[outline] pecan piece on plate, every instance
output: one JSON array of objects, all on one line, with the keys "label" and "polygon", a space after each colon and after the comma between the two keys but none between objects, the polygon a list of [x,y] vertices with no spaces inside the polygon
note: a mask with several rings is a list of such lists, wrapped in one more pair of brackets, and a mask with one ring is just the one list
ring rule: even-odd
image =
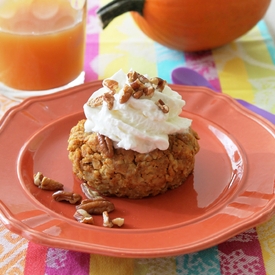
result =
[{"label": "pecan piece on plate", "polygon": [[34,184],[40,188],[44,190],[55,191],[59,190],[63,190],[63,184],[52,179],[44,176],[41,172],[37,172],[39,173],[34,174],[33,179],[34,177]]},{"label": "pecan piece on plate", "polygon": [[82,209],[86,211],[90,214],[101,214],[105,211],[110,212],[114,210],[115,208],[113,203],[103,198],[101,200],[97,199],[98,200],[88,199],[82,200],[81,204],[77,205],[76,208],[77,209]]},{"label": "pecan piece on plate", "polygon": [[116,225],[120,227],[124,225],[124,218],[116,218],[112,219],[113,226],[114,225]]},{"label": "pecan piece on plate", "polygon": [[68,192],[60,190],[56,192],[51,196],[55,199],[54,200],[59,202],[64,201],[69,202],[71,204],[76,204],[80,202],[81,202],[82,198],[83,197],[79,194],[71,192]]},{"label": "pecan piece on plate", "polygon": [[113,227],[113,225],[112,220],[111,222],[107,211],[105,211],[102,213],[103,221],[103,226],[106,227]]},{"label": "pecan piece on plate", "polygon": [[92,216],[86,211],[82,209],[79,209],[75,212],[74,217],[78,222],[83,223],[90,224],[94,224],[94,221]]},{"label": "pecan piece on plate", "polygon": [[88,199],[97,200],[102,200],[103,198],[99,193],[99,192],[94,190],[86,183],[82,183],[81,186],[82,191]]}]

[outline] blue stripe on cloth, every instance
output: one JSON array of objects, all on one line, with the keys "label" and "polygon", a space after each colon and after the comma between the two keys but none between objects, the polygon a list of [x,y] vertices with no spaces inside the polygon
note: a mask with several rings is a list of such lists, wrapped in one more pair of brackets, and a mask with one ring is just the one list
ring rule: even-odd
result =
[{"label": "blue stripe on cloth", "polygon": [[155,43],[156,56],[157,62],[157,68],[158,74],[157,74],[160,78],[165,79],[168,83],[172,83],[171,76],[172,70],[180,66],[184,66],[185,62],[185,60],[183,52],[182,52],[175,50],[170,49],[157,43]]},{"label": "blue stripe on cloth", "polygon": [[180,275],[221,275],[219,258],[219,254],[217,246],[215,246],[208,249],[203,250],[195,253],[192,253],[176,257],[176,262],[177,274]]},{"label": "blue stripe on cloth", "polygon": [[265,42],[271,58],[273,63],[275,64],[275,51],[274,42],[266,25],[264,21],[262,19],[257,25],[260,31],[260,32],[264,39],[264,43]]}]

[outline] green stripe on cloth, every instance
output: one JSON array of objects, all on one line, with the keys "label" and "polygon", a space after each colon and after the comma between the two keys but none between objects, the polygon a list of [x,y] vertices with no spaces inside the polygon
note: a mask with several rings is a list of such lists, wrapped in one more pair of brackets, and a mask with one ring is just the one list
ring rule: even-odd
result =
[{"label": "green stripe on cloth", "polygon": [[258,24],[258,26],[262,36],[263,37],[265,42],[271,58],[273,63],[275,64],[275,51],[274,42],[272,38],[264,21],[260,21]]},{"label": "green stripe on cloth", "polygon": [[220,275],[220,269],[219,254],[217,246],[207,249],[194,253],[187,254],[185,255],[179,256],[176,258],[177,268],[177,274],[180,275]]}]

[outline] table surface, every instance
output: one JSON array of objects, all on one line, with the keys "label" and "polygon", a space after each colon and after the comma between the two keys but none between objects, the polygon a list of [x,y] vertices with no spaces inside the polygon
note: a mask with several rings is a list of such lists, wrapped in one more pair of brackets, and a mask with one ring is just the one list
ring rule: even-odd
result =
[{"label": "table surface", "polygon": [[[272,2],[264,20],[260,21],[252,30],[235,41],[218,49],[197,53],[185,53],[172,50],[155,43],[144,35],[136,26],[128,13],[116,19],[104,32],[100,32],[96,22],[95,12],[99,6],[100,0],[88,1],[87,44],[85,63],[86,82],[108,77],[121,68],[126,72],[131,68],[143,73],[147,73],[152,76],[158,75],[171,83],[171,72],[175,67],[183,66],[191,68],[204,76],[218,90],[235,98],[245,100],[271,113],[275,113],[275,24],[274,20],[275,8],[275,3]],[[275,217],[271,217],[268,221],[244,232],[222,243],[204,250],[184,255],[163,258],[141,259],[118,258],[84,253],[51,247],[46,247],[29,241],[10,231],[0,222],[0,274],[97,274],[141,275],[205,274],[275,274]],[[0,117],[10,108],[19,103],[9,99],[0,94]]]}]

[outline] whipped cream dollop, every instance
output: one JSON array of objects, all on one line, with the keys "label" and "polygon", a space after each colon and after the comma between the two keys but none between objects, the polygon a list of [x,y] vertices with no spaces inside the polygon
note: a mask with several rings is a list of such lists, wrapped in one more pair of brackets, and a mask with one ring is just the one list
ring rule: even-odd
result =
[{"label": "whipped cream dollop", "polygon": [[[140,153],[147,153],[157,148],[161,150],[166,150],[169,146],[168,134],[183,133],[188,131],[192,121],[188,118],[184,118],[179,116],[185,103],[179,94],[171,89],[165,82],[159,78],[150,79],[149,77],[141,75],[131,71],[126,75],[121,69],[111,77],[103,81],[103,87],[96,91],[92,95],[84,106],[84,112],[86,117],[85,128],[85,132],[95,132],[108,137],[113,141],[116,148],[123,148],[127,150],[131,149]],[[138,79],[132,77],[138,75]],[[142,88],[144,92],[140,95]]]}]

